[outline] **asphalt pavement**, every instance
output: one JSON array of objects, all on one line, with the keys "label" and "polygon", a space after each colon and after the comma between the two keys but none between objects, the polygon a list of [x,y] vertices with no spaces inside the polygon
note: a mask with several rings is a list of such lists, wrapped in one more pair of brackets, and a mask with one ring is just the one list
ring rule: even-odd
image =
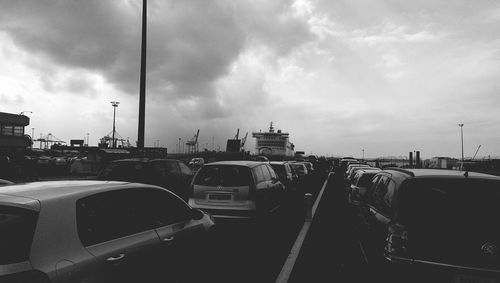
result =
[{"label": "asphalt pavement", "polygon": [[369,276],[366,271],[361,250],[355,235],[352,214],[347,203],[347,196],[342,177],[341,171],[338,168],[336,172],[330,173],[323,195],[320,201],[309,230],[304,241],[288,282],[298,283],[299,282],[366,282]]}]

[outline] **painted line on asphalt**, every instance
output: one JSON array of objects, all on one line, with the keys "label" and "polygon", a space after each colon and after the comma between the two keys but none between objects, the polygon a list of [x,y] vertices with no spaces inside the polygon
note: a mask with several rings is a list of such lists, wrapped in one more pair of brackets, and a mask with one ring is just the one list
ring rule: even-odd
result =
[{"label": "painted line on asphalt", "polygon": [[312,208],[312,215],[311,219],[305,219],[304,223],[295,241],[283,266],[281,271],[276,280],[276,283],[286,283],[289,279],[293,270],[293,268],[300,252],[300,250],[306,237],[307,233],[314,218],[316,210],[319,204],[321,198],[326,187],[329,177],[327,177],[317,198]]}]

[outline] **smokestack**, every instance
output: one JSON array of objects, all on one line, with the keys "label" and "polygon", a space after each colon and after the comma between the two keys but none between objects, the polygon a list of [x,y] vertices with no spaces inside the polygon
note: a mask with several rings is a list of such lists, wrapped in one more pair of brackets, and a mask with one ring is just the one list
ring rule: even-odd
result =
[{"label": "smokestack", "polygon": [[415,158],[415,163],[417,168],[420,168],[421,167],[420,158],[420,151],[416,151]]},{"label": "smokestack", "polygon": [[409,167],[413,167],[413,152],[409,152]]}]

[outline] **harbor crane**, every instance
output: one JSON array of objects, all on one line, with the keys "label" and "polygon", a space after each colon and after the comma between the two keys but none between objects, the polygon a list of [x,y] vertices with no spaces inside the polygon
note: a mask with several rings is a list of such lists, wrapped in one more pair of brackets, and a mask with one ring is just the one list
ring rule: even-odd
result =
[{"label": "harbor crane", "polygon": [[42,145],[44,145],[43,148],[45,149],[49,149],[52,144],[57,143],[67,143],[63,141],[54,136],[53,134],[49,133],[48,135],[44,136],[41,135],[40,138],[32,140],[35,142],[35,141],[40,142],[40,149],[42,149]]},{"label": "harbor crane", "polygon": [[186,144],[188,153],[193,153],[198,152],[198,141],[199,131],[200,131],[198,128],[197,132],[192,139],[187,141]]},{"label": "harbor crane", "polygon": [[247,131],[244,137],[245,138],[242,138],[240,146],[240,150],[244,150],[244,146],[248,135],[248,133]]}]

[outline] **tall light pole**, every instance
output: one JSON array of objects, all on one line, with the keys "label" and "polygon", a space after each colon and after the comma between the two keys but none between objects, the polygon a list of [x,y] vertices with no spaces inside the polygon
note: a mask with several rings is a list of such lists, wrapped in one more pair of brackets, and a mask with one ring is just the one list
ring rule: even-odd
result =
[{"label": "tall light pole", "polygon": [[118,107],[119,102],[115,101],[112,101],[111,103],[114,109],[113,120],[113,124],[112,141],[112,147],[114,148],[116,147],[115,134],[115,121],[116,107]]},{"label": "tall light pole", "polygon": [[87,133],[87,148],[89,145],[89,133]]},{"label": "tall light pole", "polygon": [[364,161],[364,149],[362,149],[362,161]]},{"label": "tall light pole", "polygon": [[463,128],[464,124],[462,123],[457,125],[461,128],[461,153],[462,167],[463,165],[464,158],[463,143]]},{"label": "tall light pole", "polygon": [[138,138],[137,146],[140,150],[144,148],[145,117],[146,85],[146,60],[147,38],[146,39],[147,31],[147,0],[143,0],[142,15],[142,30],[141,53],[140,78],[139,111]]},{"label": "tall light pole", "polygon": [[32,128],[32,136],[31,134],[32,143],[31,148],[33,148],[34,143],[33,139],[34,141],[34,129],[36,128]]}]

